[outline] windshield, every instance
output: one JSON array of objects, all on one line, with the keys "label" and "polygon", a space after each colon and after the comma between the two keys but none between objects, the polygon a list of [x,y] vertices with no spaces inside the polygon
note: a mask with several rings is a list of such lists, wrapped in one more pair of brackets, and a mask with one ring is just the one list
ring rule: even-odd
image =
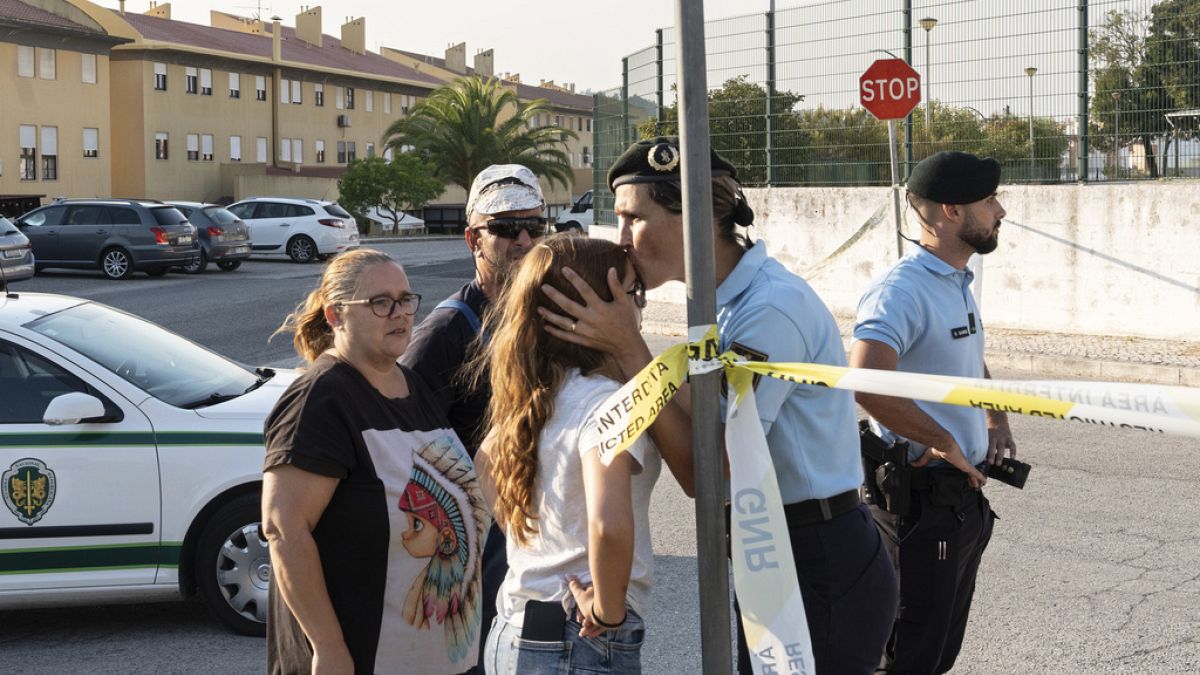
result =
[{"label": "windshield", "polygon": [[24,326],[86,356],[147,393],[171,405],[182,407],[194,407],[197,402],[209,400],[215,395],[223,398],[241,395],[258,383],[259,378],[233,362],[157,325],[128,314],[98,304],[86,303],[32,321]]},{"label": "windshield", "polygon": [[332,203],[324,206],[325,210],[331,215],[340,218],[349,219],[353,217],[336,203]]},{"label": "windshield", "polygon": [[0,215],[0,235],[8,235],[17,233],[17,229],[13,223],[8,219]]},{"label": "windshield", "polygon": [[229,225],[239,222],[239,218],[225,208],[221,207],[206,207],[204,211],[210,219],[220,225]]},{"label": "windshield", "polygon": [[166,226],[183,224],[188,222],[187,218],[175,207],[156,207],[150,209],[157,222],[161,225],[166,225]]}]

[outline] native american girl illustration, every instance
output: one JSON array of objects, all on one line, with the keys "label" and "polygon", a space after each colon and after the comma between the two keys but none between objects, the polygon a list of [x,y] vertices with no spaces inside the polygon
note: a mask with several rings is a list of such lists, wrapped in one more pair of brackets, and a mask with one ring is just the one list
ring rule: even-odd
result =
[{"label": "native american girl illustration", "polygon": [[444,624],[448,656],[453,663],[467,657],[480,626],[480,582],[479,563],[483,539],[490,524],[472,463],[455,438],[447,436],[426,445],[415,452],[412,474],[399,501],[399,508],[408,516],[408,530],[402,534],[402,544],[408,553],[417,558],[430,558],[429,564],[415,580],[406,597],[404,608],[405,621],[419,629],[430,629],[432,623]]}]

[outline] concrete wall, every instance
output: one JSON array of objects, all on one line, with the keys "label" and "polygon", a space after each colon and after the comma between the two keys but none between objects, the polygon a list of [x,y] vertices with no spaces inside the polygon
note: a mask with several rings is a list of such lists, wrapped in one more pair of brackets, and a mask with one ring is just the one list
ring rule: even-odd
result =
[{"label": "concrete wall", "polygon": [[[1200,337],[1200,184],[1194,181],[1166,181],[1151,183],[1043,186],[1001,186],[1000,199],[1007,212],[998,250],[982,258],[982,314],[990,325],[1020,330],[1194,340]],[[774,188],[746,190],[757,215],[752,237],[766,240],[769,252],[808,281],[836,314],[852,315],[867,283],[897,259],[890,194],[887,188]],[[673,283],[651,293],[652,300],[682,304],[686,302],[684,285]],[[910,210],[906,234],[919,237],[919,225]],[[592,236],[615,237],[613,228],[595,227]]]}]

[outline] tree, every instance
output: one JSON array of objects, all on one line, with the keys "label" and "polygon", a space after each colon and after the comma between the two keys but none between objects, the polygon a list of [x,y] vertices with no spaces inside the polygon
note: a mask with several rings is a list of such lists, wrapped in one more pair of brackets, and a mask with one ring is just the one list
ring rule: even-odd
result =
[{"label": "tree", "polygon": [[[748,80],[746,74],[726,81],[721,88],[708,93],[711,147],[737,168],[739,181],[746,185],[766,185],[768,176],[767,135],[768,96],[765,88]],[[805,97],[791,92],[776,92],[774,99],[774,132],[772,136],[775,148],[776,184],[801,183],[803,178],[809,140],[794,109]],[[678,106],[674,104],[664,109],[662,119],[647,119],[638,126],[639,138],[678,134]]]},{"label": "tree", "polygon": [[403,216],[403,209],[419,209],[439,195],[444,189],[443,183],[432,175],[431,166],[411,154],[397,154],[390,162],[379,156],[352,160],[338,183],[340,204],[352,214],[362,216],[370,209],[378,207],[381,215],[391,217],[394,225],[398,224]]},{"label": "tree", "polygon": [[514,163],[523,164],[534,173],[566,188],[571,186],[574,174],[566,150],[566,140],[578,137],[573,131],[554,126],[537,126],[536,115],[549,111],[546,100],[522,102],[513,91],[502,87],[497,80],[467,76],[455,80],[435,90],[408,115],[394,122],[384,133],[385,144],[394,150],[397,157],[410,151],[432,165],[435,177],[468,190],[476,175],[488,165]]}]

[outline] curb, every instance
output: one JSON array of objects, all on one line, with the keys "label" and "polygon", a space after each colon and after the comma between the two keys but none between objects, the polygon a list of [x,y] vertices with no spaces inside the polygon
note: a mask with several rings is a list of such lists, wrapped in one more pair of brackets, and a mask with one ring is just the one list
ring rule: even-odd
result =
[{"label": "curb", "polygon": [[408,243],[436,241],[460,241],[464,238],[460,235],[420,235],[422,236],[402,237],[386,237],[362,238],[358,241],[362,244]]},{"label": "curb", "polygon": [[[1014,371],[1041,379],[1073,379],[1195,387],[1200,388],[1200,368],[1122,361],[1115,361],[1033,353],[996,351],[988,350],[985,356],[990,368]],[[670,337],[686,337],[686,332],[678,323],[657,321],[643,321],[641,332]],[[843,335],[845,346],[849,350],[849,339]]]}]

